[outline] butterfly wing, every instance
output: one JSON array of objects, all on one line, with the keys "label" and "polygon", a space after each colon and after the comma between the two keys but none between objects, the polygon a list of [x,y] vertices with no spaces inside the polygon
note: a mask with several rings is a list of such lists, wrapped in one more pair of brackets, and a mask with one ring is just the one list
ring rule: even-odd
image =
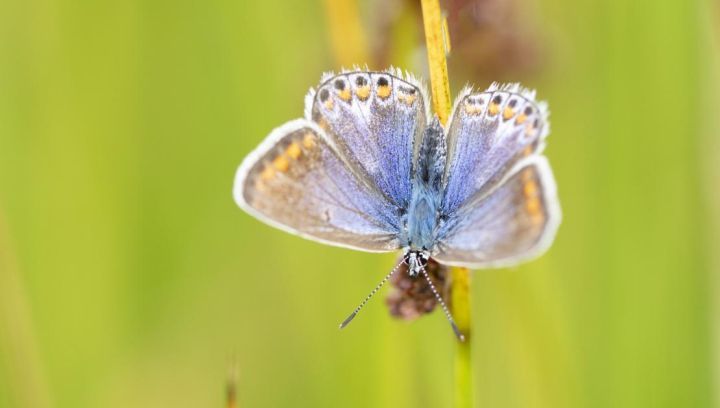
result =
[{"label": "butterfly wing", "polygon": [[547,159],[541,156],[533,156],[519,162],[487,195],[461,207],[458,212],[448,218],[443,226],[437,244],[437,254],[433,255],[440,263],[475,268],[509,266],[539,256],[548,248],[555,236],[560,220],[560,211],[557,200],[554,180]]},{"label": "butterfly wing", "polygon": [[246,158],[237,171],[234,188],[234,197],[239,206],[262,221],[289,232],[328,244],[373,252],[398,250],[397,232],[399,227],[397,211],[376,188],[357,176],[317,125],[305,119],[299,119],[288,123],[274,130],[258,148]]},{"label": "butterfly wing", "polygon": [[411,196],[412,167],[417,155],[427,118],[422,88],[413,78],[402,79],[399,72],[390,73],[357,71],[326,77],[316,91],[309,94],[306,103],[307,117],[318,123],[338,148],[339,152],[361,173],[371,180],[388,199],[399,208],[406,209]]},{"label": "butterfly wing", "polygon": [[514,84],[502,87],[492,86],[487,91],[479,93],[463,92],[458,98],[450,121],[447,138],[448,157],[444,178],[445,189],[442,208],[445,214],[452,213],[472,197],[494,186],[521,158],[540,153],[544,147],[544,140],[548,132],[546,104],[534,102],[534,93],[520,89],[518,85]]},{"label": "butterfly wing", "polygon": [[544,104],[535,102],[534,93],[520,89],[516,84],[503,87],[492,86],[489,90],[479,93],[464,92],[458,99],[451,119],[447,137],[448,156],[444,179],[444,192],[441,210],[447,221],[439,228],[436,258],[450,264],[478,267],[510,265],[536,256],[543,252],[553,239],[560,221],[560,212],[553,175],[547,161],[541,154],[548,131],[547,110]]}]

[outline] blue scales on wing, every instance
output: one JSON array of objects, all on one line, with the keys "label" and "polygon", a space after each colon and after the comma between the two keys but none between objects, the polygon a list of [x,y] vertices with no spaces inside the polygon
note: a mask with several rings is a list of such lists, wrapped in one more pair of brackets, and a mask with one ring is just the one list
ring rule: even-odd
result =
[{"label": "blue scales on wing", "polygon": [[326,77],[315,93],[311,93],[306,103],[307,116],[317,123],[335,143],[339,151],[361,175],[377,186],[380,191],[401,211],[407,208],[411,196],[413,165],[417,156],[422,135],[426,125],[426,109],[422,91],[415,80],[401,78],[399,72],[367,72],[357,71]]},{"label": "blue scales on wing", "polygon": [[358,177],[334,147],[332,142],[317,125],[305,119],[300,119],[288,123],[273,131],[266,139],[243,163],[237,171],[234,194],[236,202],[247,211],[266,223],[301,236],[333,245],[368,251],[391,251],[400,248],[397,238],[399,227],[399,217],[395,208],[375,186]]},{"label": "blue scales on wing", "polygon": [[535,156],[520,161],[508,174],[507,178],[502,180],[484,196],[471,203],[463,206],[443,225],[436,244],[436,258],[440,263],[477,268],[488,267],[510,266],[537,256],[546,250],[554,237],[560,218],[554,182],[550,168],[545,157]]},{"label": "blue scales on wing", "polygon": [[444,191],[440,213],[444,218],[438,227],[434,255],[439,261],[450,264],[478,267],[511,265],[538,255],[546,249],[554,236],[560,220],[560,213],[553,176],[545,158],[541,154],[548,131],[547,112],[544,105],[534,101],[534,93],[521,89],[516,85],[500,87],[494,85],[485,92],[475,93],[465,92],[459,96],[447,132],[447,163],[444,175]]}]

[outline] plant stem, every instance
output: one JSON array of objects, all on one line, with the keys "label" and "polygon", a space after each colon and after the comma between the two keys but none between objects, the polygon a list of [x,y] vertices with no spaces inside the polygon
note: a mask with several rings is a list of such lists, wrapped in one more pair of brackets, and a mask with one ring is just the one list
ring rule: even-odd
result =
[{"label": "plant stem", "polygon": [[0,377],[7,380],[6,387],[0,387],[8,391],[0,401],[7,401],[18,406],[51,407],[53,403],[47,384],[42,360],[38,353],[39,347],[31,311],[31,303],[28,298],[22,273],[19,269],[16,253],[11,243],[11,238],[5,222],[5,213],[0,210],[0,322],[4,330],[0,339]]},{"label": "plant stem", "polygon": [[470,273],[468,269],[453,267],[450,271],[450,308],[458,327],[465,337],[465,342],[458,341],[456,345],[455,362],[455,407],[473,407],[473,386],[471,356],[471,318],[470,295]]},{"label": "plant stem", "polygon": [[359,7],[356,0],[325,0],[324,3],[328,22],[328,26],[330,33],[329,37],[335,61],[341,66],[349,69],[355,64],[360,65],[370,63],[369,58],[369,52],[359,13]]},{"label": "plant stem", "polygon": [[443,32],[443,21],[438,0],[421,0],[429,68],[433,110],[443,125],[447,122],[451,107],[449,84],[446,59],[446,49]]},{"label": "plant stem", "polygon": [[[455,390],[454,395],[455,407],[473,407],[473,388],[471,354],[470,274],[468,269],[452,267],[450,273],[450,308],[458,327],[465,337],[465,342],[458,341],[456,345],[455,362]],[[427,49],[433,110],[443,125],[447,122],[451,107],[451,101],[447,69],[446,52],[449,48],[449,40],[447,32],[443,33],[443,21],[438,0],[421,0]]]}]

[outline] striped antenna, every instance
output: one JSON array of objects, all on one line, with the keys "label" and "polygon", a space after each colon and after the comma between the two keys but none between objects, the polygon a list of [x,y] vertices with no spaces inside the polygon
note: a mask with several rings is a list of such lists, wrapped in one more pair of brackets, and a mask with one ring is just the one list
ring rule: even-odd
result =
[{"label": "striped antenna", "polygon": [[460,341],[463,342],[465,341],[465,337],[460,331],[455,322],[450,312],[442,298],[432,282],[424,266],[421,266],[421,271],[428,283],[434,295],[441,306],[455,334]]},{"label": "striped antenna", "polygon": [[365,305],[380,289],[390,278],[398,269],[403,262],[401,261],[390,271],[370,293],[346,319],[339,325],[340,329],[345,328],[354,318],[358,313]]}]

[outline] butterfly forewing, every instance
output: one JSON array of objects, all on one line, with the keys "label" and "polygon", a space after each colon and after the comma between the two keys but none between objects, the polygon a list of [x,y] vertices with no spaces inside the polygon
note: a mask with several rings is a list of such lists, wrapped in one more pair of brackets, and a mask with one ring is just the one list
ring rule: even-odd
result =
[{"label": "butterfly forewing", "polygon": [[442,209],[444,213],[452,213],[467,202],[493,188],[520,159],[540,152],[544,146],[543,139],[547,133],[546,110],[543,104],[535,103],[533,93],[521,90],[516,84],[497,89],[496,85],[482,93],[466,93],[460,96],[450,121],[447,139],[448,155],[445,176],[445,190]]},{"label": "butterfly forewing", "polygon": [[438,237],[436,258],[440,263],[477,268],[488,267],[509,266],[534,257],[545,251],[553,239],[560,220],[560,212],[556,198],[556,188],[551,171],[546,159],[541,156],[533,156],[528,159],[524,159],[508,172],[509,176],[497,183],[494,188],[483,197],[462,207],[442,225]]},{"label": "butterfly forewing", "polygon": [[258,218],[269,224],[299,235],[334,245],[369,251],[389,251],[400,248],[396,238],[399,225],[397,210],[378,191],[357,177],[318,127],[312,122],[302,119],[290,122],[273,131],[267,138],[241,165],[236,176],[234,196],[239,205]]},{"label": "butterfly forewing", "polygon": [[334,142],[340,152],[360,174],[372,181],[387,198],[399,208],[406,208],[411,195],[412,168],[426,123],[425,102],[420,88],[412,79],[406,80],[389,73],[364,72],[360,71],[341,74],[327,78],[312,96],[311,119],[318,124]]}]

